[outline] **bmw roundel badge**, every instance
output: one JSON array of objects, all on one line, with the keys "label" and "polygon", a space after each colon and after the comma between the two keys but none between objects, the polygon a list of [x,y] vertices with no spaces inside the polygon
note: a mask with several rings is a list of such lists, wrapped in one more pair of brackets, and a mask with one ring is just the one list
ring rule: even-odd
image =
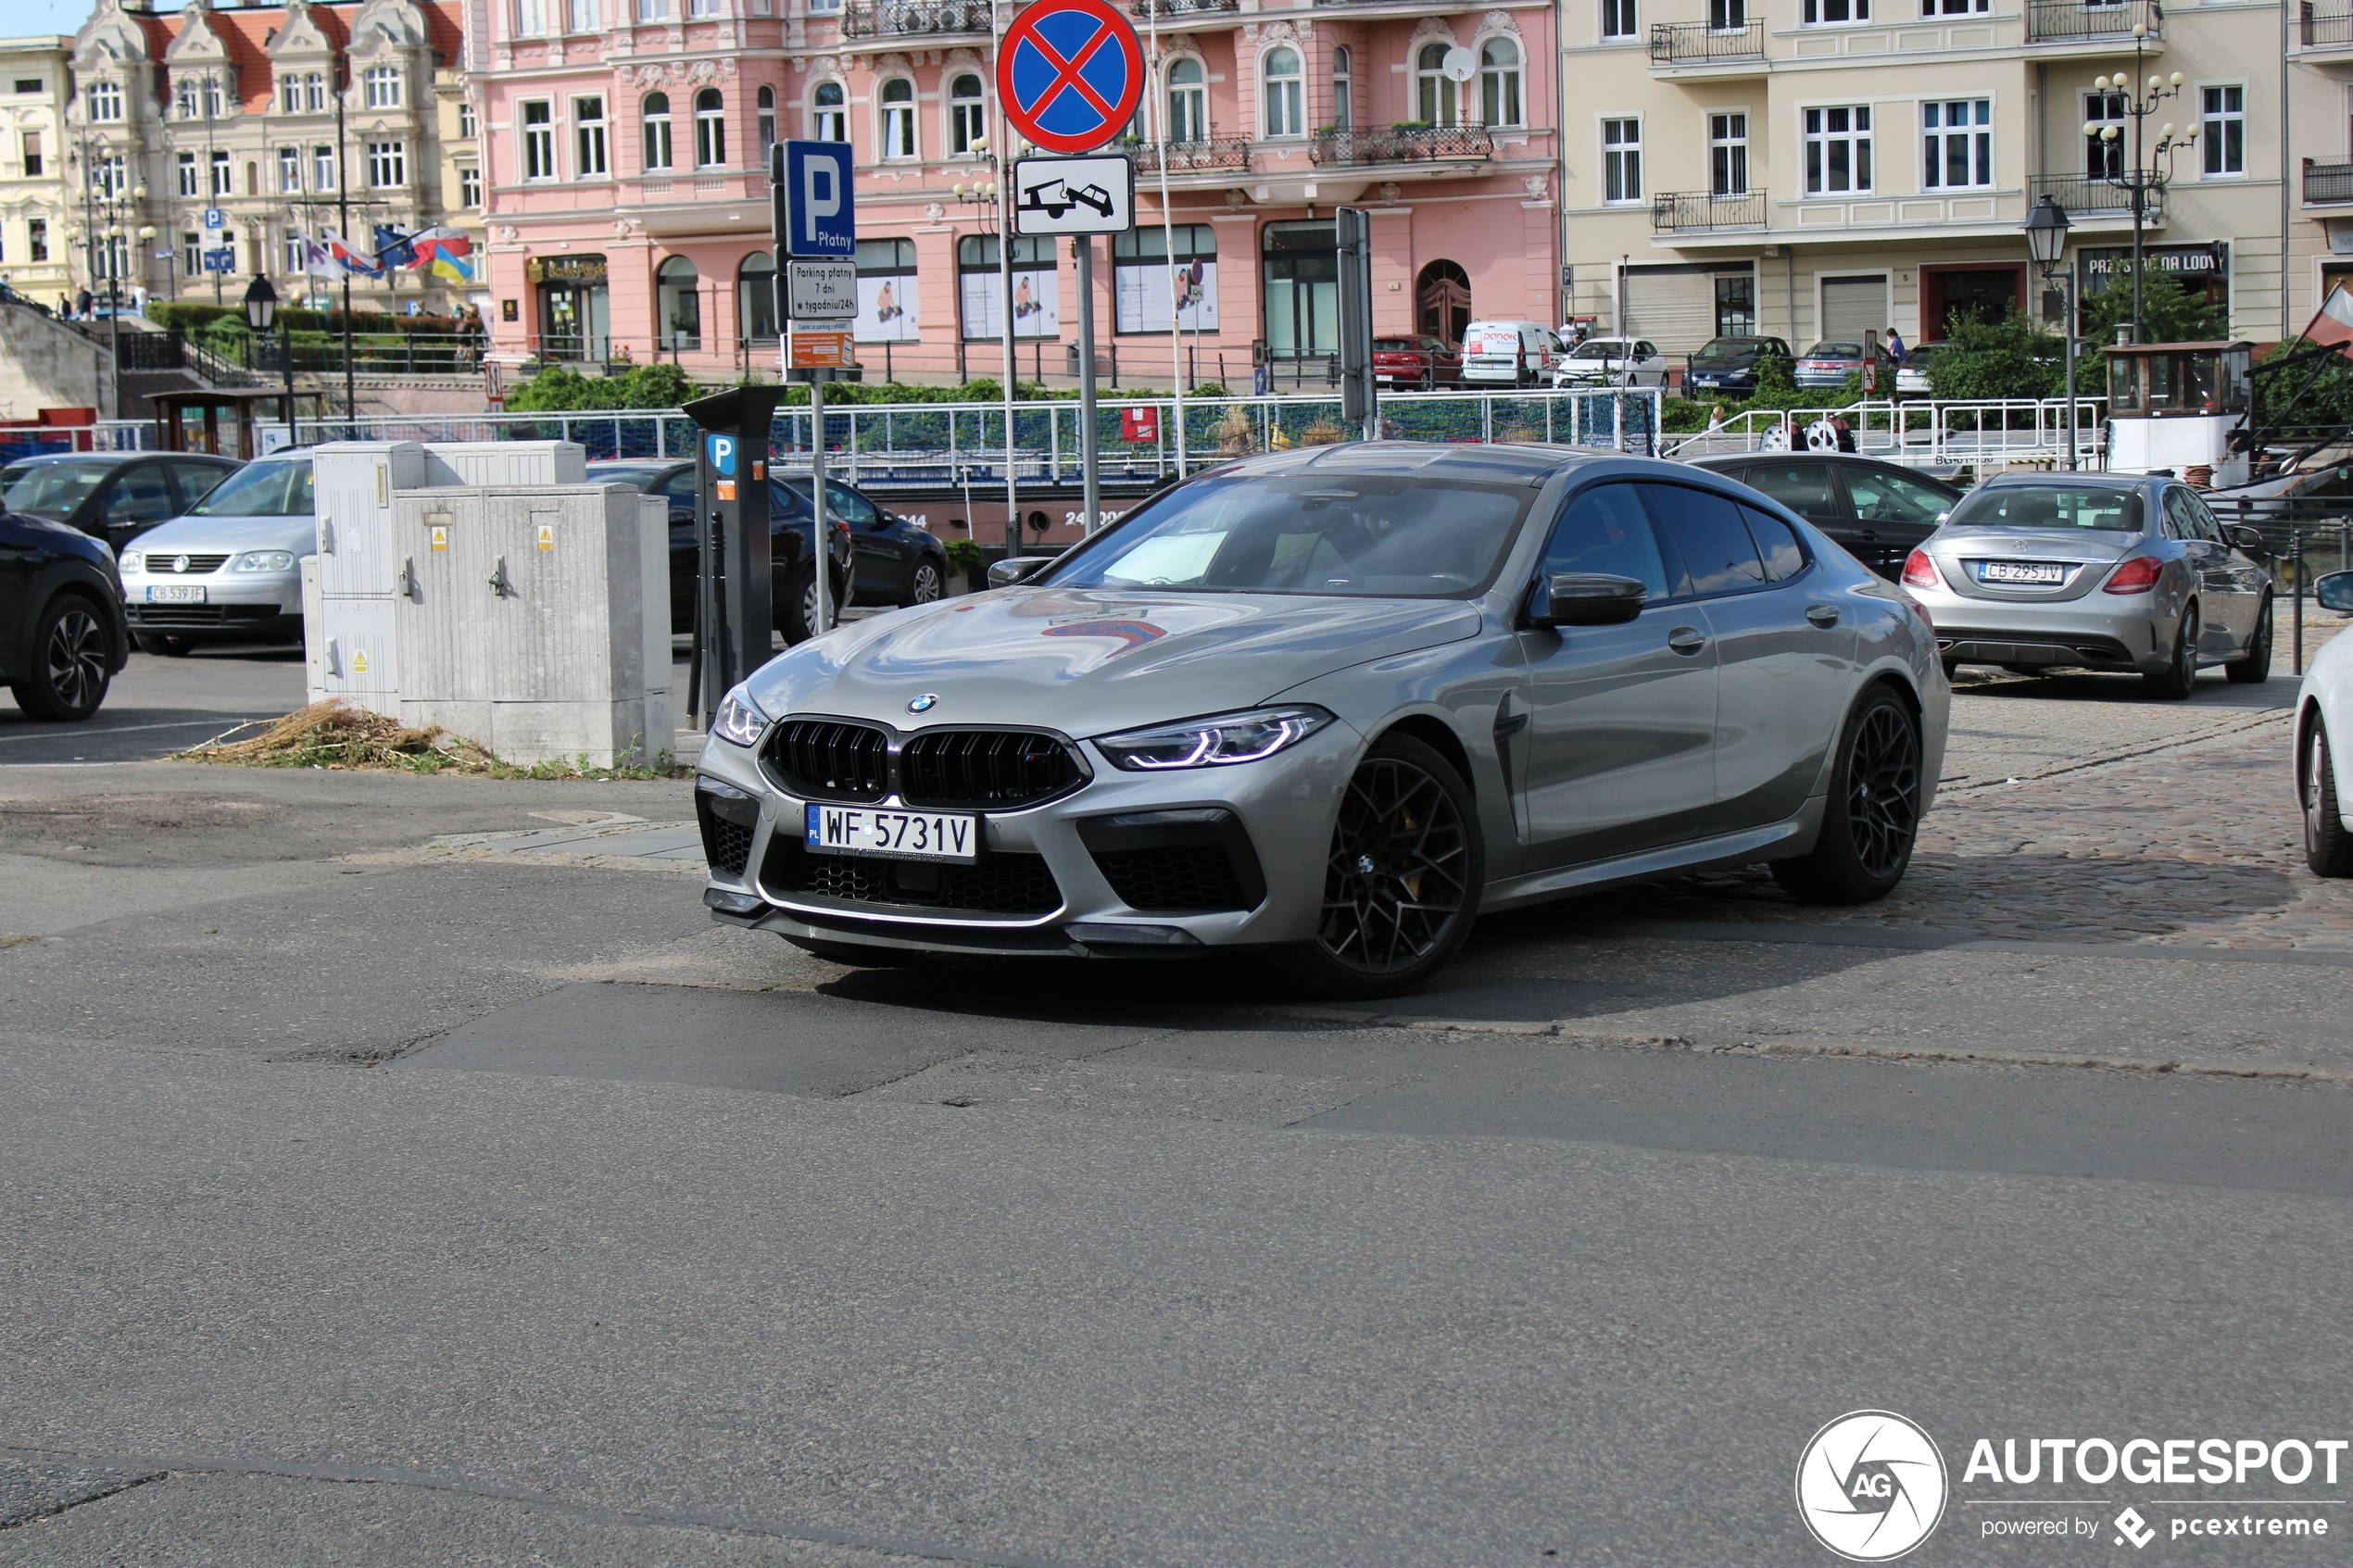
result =
[{"label": "bmw roundel badge", "polygon": [[910,700],[907,706],[907,711],[913,715],[926,712],[937,705],[938,698],[937,694],[921,694]]}]

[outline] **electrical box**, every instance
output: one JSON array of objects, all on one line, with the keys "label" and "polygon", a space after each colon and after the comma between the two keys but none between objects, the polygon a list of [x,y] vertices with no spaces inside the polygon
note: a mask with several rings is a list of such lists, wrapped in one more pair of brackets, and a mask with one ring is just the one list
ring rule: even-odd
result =
[{"label": "electrical box", "polygon": [[420,483],[432,486],[579,485],[586,483],[585,445],[564,441],[495,442],[434,443],[426,447],[426,474]]},{"label": "electrical box", "polygon": [[359,596],[390,596],[397,566],[391,553],[390,523],[393,494],[426,484],[426,447],[412,441],[323,444],[313,451],[314,515],[321,596],[328,599]]},{"label": "electrical box", "polygon": [[323,641],[321,659],[322,688],[327,698],[346,697],[377,711],[388,710],[384,699],[399,690],[394,603],[391,598],[351,599],[341,606],[336,626]]}]

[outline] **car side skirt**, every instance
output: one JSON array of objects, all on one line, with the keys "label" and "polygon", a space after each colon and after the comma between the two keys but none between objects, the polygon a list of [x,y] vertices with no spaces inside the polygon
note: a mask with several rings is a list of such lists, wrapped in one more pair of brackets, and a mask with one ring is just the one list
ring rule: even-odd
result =
[{"label": "car side skirt", "polygon": [[1489,884],[1482,900],[1482,912],[1492,912],[1561,897],[1647,882],[1680,873],[1730,868],[1805,854],[1812,848],[1819,831],[1828,796],[1809,797],[1796,813],[1779,822],[1625,856],[1537,872]]}]

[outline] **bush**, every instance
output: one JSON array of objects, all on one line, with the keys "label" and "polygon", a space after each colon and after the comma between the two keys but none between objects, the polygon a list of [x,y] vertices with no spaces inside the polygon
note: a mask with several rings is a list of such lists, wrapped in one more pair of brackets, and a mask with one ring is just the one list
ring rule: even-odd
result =
[{"label": "bush", "polygon": [[968,583],[976,587],[985,583],[987,558],[981,547],[969,537],[951,540],[946,543],[945,550],[950,571],[963,576]]},{"label": "bush", "polygon": [[676,364],[665,363],[636,367],[619,376],[590,377],[565,367],[548,367],[508,395],[508,410],[518,413],[675,408],[703,393]]},{"label": "bush", "polygon": [[2062,342],[2011,307],[1998,322],[1972,320],[1957,312],[1950,320],[1946,342],[1931,361],[1927,372],[1934,397],[1969,399],[2040,398],[2059,395],[2065,387]]},{"label": "bush", "polygon": [[[2151,267],[2143,284],[2143,342],[2155,343],[2215,341],[2228,336],[2226,313],[2202,295],[2186,290],[2173,273]],[[2132,270],[2129,261],[2115,268],[2108,285],[2098,294],[2086,295],[2078,307],[2080,334],[2095,345],[2113,344],[2117,325],[2132,319]]]}]

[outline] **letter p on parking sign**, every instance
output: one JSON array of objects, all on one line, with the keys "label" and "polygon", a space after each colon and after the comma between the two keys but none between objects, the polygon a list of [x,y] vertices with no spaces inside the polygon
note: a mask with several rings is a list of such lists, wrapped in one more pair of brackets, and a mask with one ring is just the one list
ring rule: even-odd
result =
[{"label": "letter p on parking sign", "polygon": [[771,156],[774,236],[787,257],[853,258],[856,243],[850,144],[790,140],[774,145]]}]

